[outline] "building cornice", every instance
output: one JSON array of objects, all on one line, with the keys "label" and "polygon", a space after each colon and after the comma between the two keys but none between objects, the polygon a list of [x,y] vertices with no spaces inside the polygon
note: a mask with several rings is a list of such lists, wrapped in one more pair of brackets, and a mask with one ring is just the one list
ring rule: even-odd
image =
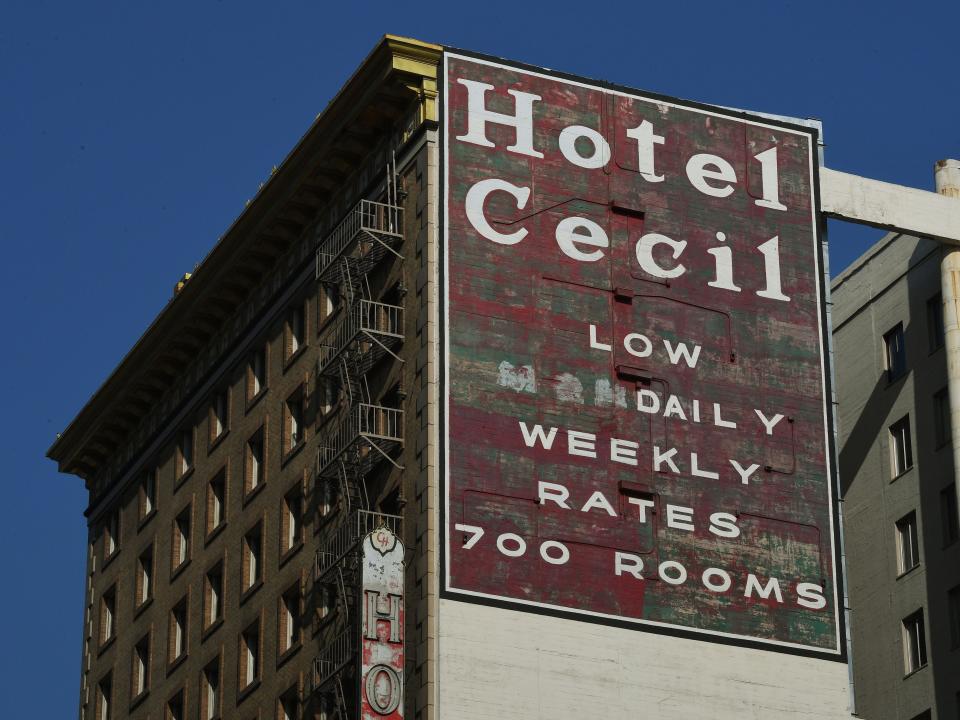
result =
[{"label": "building cornice", "polygon": [[312,244],[318,215],[329,214],[347,180],[388,133],[412,134],[426,121],[436,121],[437,74],[443,47],[388,34],[380,41],[259,190],[174,297],[165,306],[137,342],[49,449],[47,455],[57,462],[60,471],[83,477],[88,484],[129,440],[142,421],[164,401],[169,405],[171,390],[192,367],[196,373],[197,358],[218,352],[219,341],[233,333],[224,333],[256,291],[286,257],[303,255],[304,243]]}]

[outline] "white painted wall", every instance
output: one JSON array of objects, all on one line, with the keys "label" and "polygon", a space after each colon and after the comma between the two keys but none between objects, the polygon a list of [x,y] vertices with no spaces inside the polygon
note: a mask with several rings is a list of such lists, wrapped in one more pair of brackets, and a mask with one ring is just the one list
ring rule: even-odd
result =
[{"label": "white painted wall", "polygon": [[685,639],[446,600],[439,601],[438,719],[443,720],[582,720],[632,718],[649,720],[764,719],[812,720],[849,718],[847,665],[843,663]]}]

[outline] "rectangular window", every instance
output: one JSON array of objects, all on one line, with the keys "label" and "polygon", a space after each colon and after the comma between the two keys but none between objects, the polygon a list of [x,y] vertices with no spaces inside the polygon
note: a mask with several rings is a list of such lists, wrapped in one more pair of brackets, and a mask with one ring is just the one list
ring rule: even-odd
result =
[{"label": "rectangular window", "polygon": [[104,563],[112,558],[120,548],[120,512],[119,508],[110,512],[104,524],[103,540],[104,558]]},{"label": "rectangular window", "polygon": [[318,295],[318,328],[324,324],[338,309],[340,302],[340,297],[339,286],[335,284],[323,283],[320,287]]},{"label": "rectangular window", "polygon": [[931,353],[944,346],[944,331],[942,295],[939,293],[927,301],[927,323],[928,329],[929,349]]},{"label": "rectangular window", "polygon": [[142,521],[153,513],[156,508],[157,478],[157,472],[156,468],[151,468],[144,472],[141,480],[139,492],[139,519]]},{"label": "rectangular window", "polygon": [[209,442],[211,445],[224,436],[229,428],[229,394],[227,389],[224,389],[215,395],[211,403],[209,415]]},{"label": "rectangular window", "polygon": [[319,625],[331,617],[337,601],[337,588],[335,583],[327,582],[329,583],[318,583],[315,587],[317,588],[315,610],[315,619]]},{"label": "rectangular window", "polygon": [[318,491],[316,519],[318,527],[331,519],[336,515],[337,495],[337,489],[334,483],[328,480],[318,480],[315,486]]},{"label": "rectangular window", "polygon": [[100,630],[100,646],[106,643],[114,638],[116,630],[116,584],[104,591],[101,597]]},{"label": "rectangular window", "polygon": [[952,588],[948,594],[948,602],[950,629],[950,645],[951,649],[955,649],[960,648],[960,585]]},{"label": "rectangular window", "polygon": [[221,695],[220,670],[220,656],[206,666],[202,672],[201,683],[201,720],[214,720],[220,717]]},{"label": "rectangular window", "polygon": [[244,536],[242,546],[242,556],[243,560],[242,573],[242,590],[246,592],[252,588],[262,579],[262,523],[259,523]]},{"label": "rectangular window", "polygon": [[97,720],[111,720],[112,716],[112,675],[108,674],[97,684],[96,711],[96,716]]},{"label": "rectangular window", "polygon": [[938,449],[948,444],[951,440],[950,409],[948,392],[947,388],[944,388],[933,395],[935,442],[935,448]]},{"label": "rectangular window", "polygon": [[139,608],[147,601],[152,598],[153,586],[153,545],[151,545],[140,554],[137,561],[135,591],[135,607]]},{"label": "rectangular window", "polygon": [[339,396],[339,384],[336,379],[322,376],[318,376],[317,381],[318,405],[319,415],[321,420],[331,413],[338,406]]},{"label": "rectangular window", "polygon": [[300,603],[300,585],[298,581],[284,592],[279,601],[278,614],[278,655],[282,655],[289,651],[300,643],[300,620],[301,616]]},{"label": "rectangular window", "polygon": [[173,524],[172,543],[172,570],[175,571],[185,564],[190,559],[191,533],[192,503],[186,506],[175,519]]},{"label": "rectangular window", "polygon": [[207,572],[205,578],[204,607],[204,624],[205,630],[223,617],[224,583],[223,562],[221,561]]},{"label": "rectangular window", "polygon": [[956,486],[954,482],[940,492],[941,525],[942,529],[943,545],[946,547],[954,543],[960,536],[960,528],[958,528],[958,510]]},{"label": "rectangular window", "polygon": [[240,637],[239,658],[239,670],[238,675],[240,690],[247,688],[259,678],[260,666],[260,642],[259,621],[256,621],[242,632]]},{"label": "rectangular window", "polygon": [[189,428],[182,431],[179,438],[177,447],[176,458],[177,478],[181,479],[192,470],[194,461],[194,450],[195,434],[193,428]]},{"label": "rectangular window", "polygon": [[182,688],[168,701],[166,707],[165,720],[185,720],[185,709],[186,705],[185,692]]},{"label": "rectangular window", "polygon": [[263,426],[249,438],[246,445],[245,462],[245,480],[244,495],[248,494],[262,485],[265,480],[265,430]]},{"label": "rectangular window", "polygon": [[912,467],[913,463],[909,416],[905,416],[889,428],[890,440],[892,477],[896,477],[905,472]]},{"label": "rectangular window", "polygon": [[298,304],[291,308],[288,313],[286,325],[286,344],[287,350],[286,357],[288,360],[298,353],[304,347],[305,341],[305,329],[306,325],[304,304]]},{"label": "rectangular window", "polygon": [[135,645],[133,650],[131,684],[131,697],[135,699],[139,697],[148,691],[150,683],[150,636],[149,633],[141,638]]},{"label": "rectangular window", "polygon": [[281,556],[298,546],[302,539],[302,525],[303,491],[301,485],[297,482],[297,486],[284,497],[281,509]]},{"label": "rectangular window", "polygon": [[893,329],[886,333],[883,337],[885,349],[885,366],[888,382],[893,382],[906,373],[906,356],[904,340],[904,335],[902,323],[898,323]]},{"label": "rectangular window", "polygon": [[902,629],[904,648],[904,656],[905,672],[909,674],[926,665],[927,661],[924,620],[922,609],[902,621]]},{"label": "rectangular window", "polygon": [[209,535],[214,531],[220,528],[226,521],[226,469],[222,468],[208,483],[207,492],[207,513],[206,534]]},{"label": "rectangular window", "polygon": [[303,391],[301,387],[287,399],[284,405],[284,450],[288,452],[296,448],[303,439],[304,422],[303,413]]},{"label": "rectangular window", "polygon": [[287,689],[278,699],[277,715],[279,720],[299,720],[300,716],[299,712],[298,689],[295,685]]},{"label": "rectangular window", "polygon": [[920,560],[919,553],[919,544],[916,512],[911,512],[896,523],[898,554],[898,572],[902,574],[919,565]]},{"label": "rectangular window", "polygon": [[188,611],[188,599],[184,596],[174,607],[171,611],[169,621],[169,645],[168,662],[173,663],[184,657],[187,651]]},{"label": "rectangular window", "polygon": [[248,363],[247,378],[247,398],[248,402],[259,396],[261,392],[265,390],[267,386],[267,358],[266,345],[255,350],[251,355]]}]

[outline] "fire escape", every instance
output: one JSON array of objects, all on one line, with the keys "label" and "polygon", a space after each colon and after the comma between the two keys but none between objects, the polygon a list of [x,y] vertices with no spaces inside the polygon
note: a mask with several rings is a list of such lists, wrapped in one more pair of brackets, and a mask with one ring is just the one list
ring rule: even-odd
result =
[{"label": "fire escape", "polygon": [[381,524],[401,536],[401,517],[373,511],[368,485],[370,474],[387,464],[403,470],[395,458],[403,443],[403,410],[382,405],[371,392],[368,374],[388,356],[402,363],[396,352],[403,341],[403,307],[375,301],[371,293],[370,274],[401,257],[403,211],[397,199],[395,172],[390,168],[385,203],[362,199],[321,243],[316,254],[316,279],[329,288],[337,287],[342,302],[338,318],[321,341],[317,370],[319,382],[336,389],[339,406],[317,446],[315,486],[330,514],[315,557],[314,582],[318,615],[323,615],[319,634],[320,650],[312,669],[312,690],[330,717],[348,718],[356,715],[360,661],[361,540]]}]

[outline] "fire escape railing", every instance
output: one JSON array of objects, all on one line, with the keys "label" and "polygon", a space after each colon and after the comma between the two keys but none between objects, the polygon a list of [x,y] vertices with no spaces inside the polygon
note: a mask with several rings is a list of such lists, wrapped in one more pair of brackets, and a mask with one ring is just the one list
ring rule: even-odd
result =
[{"label": "fire escape railing", "polygon": [[403,209],[397,205],[366,200],[361,200],[323,241],[317,251],[316,260],[316,278],[328,282],[339,282],[342,278],[342,265],[338,262],[341,258],[352,257],[356,262],[356,271],[361,274],[366,272],[388,252],[397,254],[394,246],[402,240],[403,224]]},{"label": "fire escape railing", "polygon": [[366,535],[378,528],[385,526],[396,535],[400,536],[402,517],[395,515],[363,510],[356,510],[328,534],[321,548],[317,550],[315,556],[314,579],[319,580],[340,563],[352,552],[358,549],[358,545]]},{"label": "fire escape railing", "polygon": [[360,299],[348,310],[321,343],[317,368],[321,374],[338,375],[337,361],[344,352],[354,348],[358,353],[354,361],[356,373],[364,374],[387,352],[399,360],[393,350],[403,339],[403,307]]},{"label": "fire escape railing", "polygon": [[[373,450],[384,458],[389,459],[389,452],[395,447],[403,443],[403,410],[361,403],[349,408],[344,419],[325,437],[317,449],[317,476],[321,478],[337,479],[339,470],[336,461],[351,450],[360,451],[350,457],[351,462],[364,460]],[[378,462],[380,458],[375,455],[369,459],[373,463]]]}]

